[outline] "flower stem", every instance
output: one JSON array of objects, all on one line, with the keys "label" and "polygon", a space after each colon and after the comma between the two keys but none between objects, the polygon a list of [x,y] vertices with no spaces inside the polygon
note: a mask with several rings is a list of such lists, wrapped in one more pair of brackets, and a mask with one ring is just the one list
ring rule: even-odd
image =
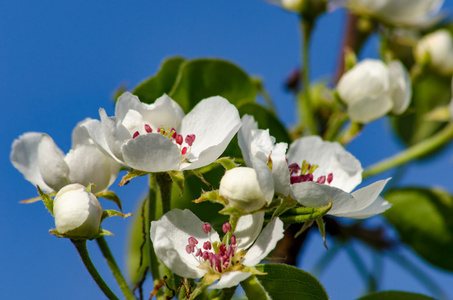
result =
[{"label": "flower stem", "polygon": [[98,272],[90,259],[86,245],[86,240],[75,240],[71,239],[71,243],[72,242],[76,248],[84,264],[88,271],[99,287],[107,297],[108,299],[113,300],[119,300],[119,298],[115,295],[104,281]]},{"label": "flower stem", "polygon": [[263,287],[257,279],[255,275],[252,275],[245,280],[241,282],[241,285],[244,290],[244,291],[249,299],[271,299]]},{"label": "flower stem", "polygon": [[432,151],[450,141],[453,137],[453,123],[450,123],[434,135],[419,143],[393,156],[375,164],[367,168],[364,172],[362,176],[364,178],[372,176],[383,172],[387,170],[404,164],[410,161],[420,157]]},{"label": "flower stem", "polygon": [[127,300],[135,300],[135,298],[129,287],[118,266],[114,258],[104,237],[102,236],[98,238],[97,237],[96,241],[114,276],[118,284],[124,295]]},{"label": "flower stem", "polygon": [[[153,279],[155,285],[163,278],[164,274],[162,264],[156,255],[154,250],[153,243],[150,237],[150,226],[151,222],[157,220],[157,199],[158,189],[155,176],[152,172],[149,176],[149,185],[148,208],[148,216],[144,220],[146,228],[146,237],[148,244],[149,259],[150,269]],[[157,297],[161,296],[161,293]]]},{"label": "flower stem", "polygon": [[301,100],[302,115],[305,123],[309,130],[311,134],[317,134],[318,132],[315,120],[313,116],[312,105],[310,90],[310,77],[309,54],[309,50],[311,34],[313,30],[314,26],[314,21],[310,19],[302,18],[301,17],[300,24],[302,36],[302,61],[303,65],[302,70],[302,75],[304,95]]}]

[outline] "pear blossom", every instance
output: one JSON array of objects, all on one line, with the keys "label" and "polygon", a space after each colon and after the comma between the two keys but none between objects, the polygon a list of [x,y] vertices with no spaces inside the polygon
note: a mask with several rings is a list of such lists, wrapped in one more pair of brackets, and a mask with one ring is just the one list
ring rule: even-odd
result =
[{"label": "pear blossom", "polygon": [[93,238],[99,234],[102,215],[103,210],[97,198],[92,193],[88,192],[84,186],[80,184],[71,184],[62,188],[55,196],[53,207],[53,212],[55,219],[56,230],[58,233],[68,237],[77,238]]},{"label": "pear blossom", "polygon": [[110,157],[99,150],[89,137],[83,125],[91,120],[87,119],[77,124],[72,133],[72,149],[65,155],[48,134],[36,132],[28,132],[22,135],[13,142],[10,157],[13,166],[21,172],[28,181],[47,192],[56,191],[71,183],[79,183],[83,185],[94,184],[93,192],[99,192],[107,189],[114,181],[119,171],[120,165]]},{"label": "pear blossom", "polygon": [[445,0],[364,0],[346,0],[341,2],[350,10],[359,15],[366,15],[371,16],[393,25],[416,27],[425,27],[430,25],[439,19],[439,12],[444,1]]},{"label": "pear blossom", "polygon": [[308,136],[296,140],[290,145],[287,156],[291,177],[291,197],[303,205],[309,207],[316,207],[328,205],[331,200],[333,205],[327,214],[336,216],[360,219],[365,218],[381,213],[391,207],[391,204],[379,196],[389,179],[378,181],[351,193],[354,188],[361,183],[363,170],[359,161],[339,144],[335,142],[327,142],[316,136]]},{"label": "pear blossom", "polygon": [[198,278],[203,277],[208,284],[218,280],[218,282],[210,287],[214,289],[220,289],[235,286],[253,274],[252,267],[256,265],[269,254],[276,244],[283,236],[283,222],[277,218],[273,220],[261,231],[264,220],[264,212],[242,216],[238,221],[235,231],[231,233],[231,225],[227,222],[221,227],[227,238],[221,241],[218,233],[214,231],[209,223],[204,223],[189,210],[174,209],[164,215],[160,220],[151,222],[151,238],[157,257],[173,272],[182,277],[191,278]]},{"label": "pear blossom", "polygon": [[390,112],[394,114],[401,114],[408,108],[412,94],[411,83],[409,75],[403,66],[399,61],[393,61],[387,66],[382,61],[373,59],[367,59],[362,61],[344,74],[340,79],[337,86],[337,90],[341,98],[348,105],[348,113],[352,121],[363,123],[367,123],[377,119]]},{"label": "pear blossom", "polygon": [[300,12],[304,3],[307,0],[266,0],[266,2],[268,2],[272,4],[277,5],[287,10],[295,12]]},{"label": "pear blossom", "polygon": [[104,109],[99,110],[101,120],[93,120],[85,124],[90,136],[101,148],[118,162],[134,169],[149,172],[162,172],[176,170],[196,169],[212,162],[220,156],[240,127],[240,119],[237,109],[225,99],[219,96],[208,98],[198,103],[189,114],[185,115],[180,106],[168,96],[164,95],[151,104],[142,103],[137,96],[127,92],[120,96],[116,104],[114,117],[108,117]]},{"label": "pear blossom", "polygon": [[444,75],[453,75],[453,38],[450,32],[444,29],[441,29],[427,35],[420,39],[414,48],[414,56],[417,62],[420,64],[428,63],[431,68]]}]

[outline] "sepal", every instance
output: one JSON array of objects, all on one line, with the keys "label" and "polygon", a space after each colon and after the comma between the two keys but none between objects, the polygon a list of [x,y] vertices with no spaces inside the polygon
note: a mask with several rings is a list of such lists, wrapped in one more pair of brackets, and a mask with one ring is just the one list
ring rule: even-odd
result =
[{"label": "sepal", "polygon": [[218,159],[214,162],[221,164],[225,169],[227,171],[234,168],[240,166],[234,162],[234,158],[224,157]]},{"label": "sepal", "polygon": [[115,192],[106,190],[108,191],[99,192],[94,195],[99,198],[99,197],[102,198],[112,201],[117,205],[121,212],[122,210],[122,206],[121,199],[117,196]]},{"label": "sepal", "polygon": [[50,196],[43,192],[42,191],[38,185],[37,188],[37,189],[40,196],[44,204],[50,213],[53,215],[53,200]]},{"label": "sepal", "polygon": [[177,185],[179,192],[179,197],[181,197],[184,191],[184,183],[185,179],[184,174],[182,171],[171,171],[167,172],[171,178],[174,184],[175,183]]},{"label": "sepal", "polygon": [[131,170],[124,176],[123,177],[119,185],[120,186],[127,185],[130,181],[132,179],[136,177],[140,177],[149,174],[149,172],[142,171],[133,169],[129,169]]},{"label": "sepal", "polygon": [[101,222],[105,220],[106,218],[115,216],[119,216],[125,218],[133,215],[132,213],[122,214],[124,213],[114,210],[103,210],[102,216],[101,218]]},{"label": "sepal", "polygon": [[300,223],[307,222],[318,219],[327,214],[327,212],[331,209],[332,205],[332,199],[331,199],[328,205],[317,207],[299,207],[291,209],[284,214],[280,217],[282,221],[286,224]]}]

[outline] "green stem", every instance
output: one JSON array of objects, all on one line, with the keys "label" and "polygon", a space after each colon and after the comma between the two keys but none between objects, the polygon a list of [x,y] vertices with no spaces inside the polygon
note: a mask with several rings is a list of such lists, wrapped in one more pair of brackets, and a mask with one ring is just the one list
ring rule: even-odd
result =
[{"label": "green stem", "polygon": [[86,240],[75,240],[71,239],[71,243],[72,242],[76,248],[84,264],[88,271],[99,287],[107,297],[108,299],[113,300],[119,300],[119,298],[115,295],[104,281],[98,272],[90,259],[86,245]]},{"label": "green stem", "polygon": [[[153,278],[154,284],[157,284],[164,276],[162,264],[156,255],[154,250],[153,243],[150,237],[150,226],[151,222],[157,220],[157,197],[158,189],[156,181],[154,174],[150,173],[149,176],[149,185],[148,208],[148,216],[144,220],[146,228],[146,237],[148,244],[150,270]],[[161,296],[161,294],[158,294],[157,297]]]},{"label": "green stem", "polygon": [[134,294],[131,291],[116,262],[114,258],[104,237],[98,237],[96,241],[114,276],[118,284],[124,295],[127,300],[135,300]]},{"label": "green stem", "polygon": [[301,30],[302,36],[302,61],[303,65],[302,70],[302,75],[304,95],[303,100],[301,104],[302,110],[302,114],[305,123],[309,130],[311,134],[317,134],[318,131],[315,120],[313,116],[312,105],[310,90],[310,77],[309,54],[310,39],[314,26],[314,21],[306,18],[301,18],[300,23]]},{"label": "green stem", "polygon": [[257,279],[255,275],[252,275],[245,280],[241,282],[241,285],[249,300],[250,299],[261,299],[265,300],[267,299],[271,299],[263,287]]},{"label": "green stem", "polygon": [[450,141],[453,137],[453,123],[450,123],[440,131],[433,136],[393,156],[375,164],[369,167],[365,170],[363,174],[363,178],[369,177],[380,173],[392,168],[402,165],[410,161],[420,157],[432,151]]}]

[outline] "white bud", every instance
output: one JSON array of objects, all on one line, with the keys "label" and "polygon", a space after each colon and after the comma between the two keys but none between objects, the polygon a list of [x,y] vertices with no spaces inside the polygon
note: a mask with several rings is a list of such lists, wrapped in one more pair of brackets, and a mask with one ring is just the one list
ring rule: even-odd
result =
[{"label": "white bud", "polygon": [[257,173],[253,168],[243,167],[238,167],[227,171],[220,181],[219,193],[227,203],[229,207],[236,207],[241,209],[246,212],[250,212],[262,208],[267,202],[261,190],[257,177]]},{"label": "white bud", "polygon": [[101,218],[103,210],[98,200],[92,193],[88,192],[84,186],[80,184],[71,184],[62,188],[55,196],[53,210],[55,221],[56,230],[60,233],[70,237],[91,238],[95,237],[100,231]]},{"label": "white bud", "polygon": [[444,75],[453,75],[453,39],[451,34],[446,29],[442,29],[427,35],[420,39],[414,49],[414,55],[417,63],[422,64],[428,63],[431,68]]},{"label": "white bud", "polygon": [[282,0],[281,3],[282,7],[286,9],[291,11],[300,12],[301,8],[303,4],[304,0]]},{"label": "white bud", "polygon": [[400,62],[396,61],[392,61],[388,67],[382,61],[373,59],[366,59],[359,63],[341,77],[337,86],[337,90],[342,100],[348,107],[348,113],[351,120],[362,123],[368,123],[381,117],[390,112],[397,114],[403,113],[409,104],[411,96],[411,82],[408,74]]}]

